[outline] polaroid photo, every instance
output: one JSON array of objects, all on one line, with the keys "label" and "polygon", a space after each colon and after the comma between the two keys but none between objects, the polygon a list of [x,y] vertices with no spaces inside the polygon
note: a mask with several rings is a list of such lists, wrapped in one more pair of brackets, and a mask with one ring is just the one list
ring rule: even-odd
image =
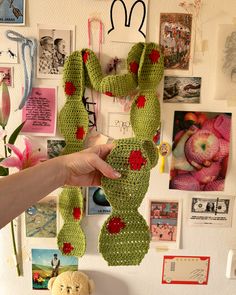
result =
[{"label": "polaroid photo", "polygon": [[0,67],[0,75],[4,77],[3,80],[6,84],[8,86],[13,87],[14,85],[13,86],[14,81],[13,72],[13,67]]},{"label": "polaroid photo", "polygon": [[181,200],[151,200],[149,206],[149,214],[148,218],[152,244],[157,248],[170,249],[178,249],[180,245],[181,222],[182,208],[182,204]]},{"label": "polaroid photo", "polygon": [[37,68],[37,78],[57,79],[61,79],[62,74],[64,65],[66,60],[70,54],[74,51],[75,45],[75,26],[58,26],[42,25],[38,24],[38,45]]},{"label": "polaroid photo", "polygon": [[111,207],[105,196],[104,192],[101,187],[88,187],[87,190],[87,194],[86,192],[87,197],[86,200],[87,200],[86,207],[87,215],[90,216],[95,215],[99,215],[110,214],[111,210]]},{"label": "polaroid photo", "polygon": [[164,79],[164,87],[163,102],[166,103],[200,103],[201,80],[201,78],[199,77],[183,77],[165,76]]},{"label": "polaroid photo", "polygon": [[78,271],[78,258],[73,256],[66,256],[62,255],[58,249],[31,249],[32,261],[32,290],[48,290],[48,282],[50,278],[55,277],[66,271]]},{"label": "polaroid photo", "polygon": [[57,234],[58,219],[57,208],[57,196],[47,196],[37,203],[28,208],[25,212],[25,233],[27,238],[55,238]]},{"label": "polaroid photo", "polygon": [[25,0],[0,0],[0,26],[4,25],[9,26],[21,26],[25,25]]},{"label": "polaroid photo", "polygon": [[192,14],[186,13],[160,13],[160,27],[159,42],[162,51],[164,55],[164,59],[165,75],[192,75],[192,59],[194,47],[194,39],[193,18]]}]

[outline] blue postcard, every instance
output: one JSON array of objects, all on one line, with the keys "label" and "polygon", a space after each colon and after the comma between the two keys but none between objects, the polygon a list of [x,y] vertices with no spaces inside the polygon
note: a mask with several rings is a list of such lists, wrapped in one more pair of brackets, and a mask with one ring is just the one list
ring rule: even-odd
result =
[{"label": "blue postcard", "polygon": [[24,25],[25,21],[25,0],[0,0],[0,24],[10,25]]}]

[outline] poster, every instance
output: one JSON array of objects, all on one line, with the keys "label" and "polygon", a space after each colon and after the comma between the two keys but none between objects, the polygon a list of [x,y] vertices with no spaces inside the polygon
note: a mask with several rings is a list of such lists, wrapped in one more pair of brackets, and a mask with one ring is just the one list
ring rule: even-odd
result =
[{"label": "poster", "polygon": [[231,121],[231,113],[201,112],[179,111],[175,111],[174,119],[173,132],[172,155],[169,188],[177,190],[198,191],[224,191],[225,179],[227,173],[227,169],[230,147]]},{"label": "poster", "polygon": [[87,190],[87,215],[91,215],[108,214],[111,212],[111,208],[109,203],[106,198],[104,191],[99,187],[88,187]]},{"label": "poster", "polygon": [[24,25],[25,23],[25,0],[0,0],[0,25]]},{"label": "poster", "polygon": [[26,104],[22,111],[22,122],[26,121],[22,129],[22,133],[30,133],[36,136],[54,136],[56,131],[57,107],[57,93],[56,88],[33,87],[30,95],[27,100]]},{"label": "poster", "polygon": [[148,0],[136,0],[138,1],[130,0],[113,0],[111,4],[110,11],[110,26],[108,32],[108,36],[110,41],[117,42],[130,43],[145,42],[146,36],[146,26],[148,11]]},{"label": "poster", "polygon": [[235,56],[236,48],[236,25],[230,24],[225,24],[223,25],[219,25],[218,34],[217,54],[216,69],[215,71],[216,75],[216,80],[214,84],[215,86],[215,99],[236,99],[236,54]]},{"label": "poster", "polygon": [[201,78],[199,77],[183,77],[165,76],[164,79],[164,92],[163,99],[164,103],[200,103],[201,80]]},{"label": "poster", "polygon": [[220,196],[216,195],[195,195],[191,197],[190,202],[189,215],[188,220],[189,224],[193,225],[210,226],[215,227],[219,226],[224,227],[232,227],[232,218],[234,202],[234,197],[225,196],[221,195]]},{"label": "poster", "polygon": [[182,214],[181,202],[177,200],[169,200],[171,201],[163,200],[150,201],[149,216],[149,225],[151,236],[151,242],[158,242],[154,245],[157,247],[164,247],[173,249],[175,248],[179,248],[180,237],[181,221],[181,212]]},{"label": "poster", "polygon": [[183,75],[188,74],[192,75],[192,59],[191,59],[193,48],[193,37],[192,35],[194,31],[192,27],[192,15],[183,13],[160,13],[160,28],[159,43],[161,47],[162,51],[164,55],[164,66],[166,70],[165,73],[172,74],[180,72],[182,76]]},{"label": "poster", "polygon": [[31,249],[32,257],[32,290],[48,290],[48,282],[51,277],[57,276],[63,272],[68,271],[74,271],[78,270],[78,258],[73,256],[63,256],[58,249]]}]

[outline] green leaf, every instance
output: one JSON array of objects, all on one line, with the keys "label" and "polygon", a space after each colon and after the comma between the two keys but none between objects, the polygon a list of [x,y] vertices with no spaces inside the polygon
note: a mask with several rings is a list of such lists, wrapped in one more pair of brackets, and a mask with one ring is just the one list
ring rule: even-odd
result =
[{"label": "green leaf", "polygon": [[[4,167],[0,166],[0,176],[5,176],[9,175],[9,169]],[[0,162],[4,159],[6,158],[0,158]]]},{"label": "green leaf", "polygon": [[[8,143],[10,144],[14,144],[17,138],[17,136],[18,136],[26,121],[25,121],[17,127],[14,131],[9,138]],[[8,151],[11,155],[11,151],[8,147]]]}]

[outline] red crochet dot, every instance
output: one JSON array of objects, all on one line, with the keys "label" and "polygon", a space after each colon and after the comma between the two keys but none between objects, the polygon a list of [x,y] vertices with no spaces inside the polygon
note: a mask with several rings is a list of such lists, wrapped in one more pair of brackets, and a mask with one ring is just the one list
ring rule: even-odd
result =
[{"label": "red crochet dot", "polygon": [[115,96],[111,93],[113,92],[107,91],[104,93],[108,96]]},{"label": "red crochet dot", "polygon": [[63,246],[63,253],[67,254],[71,253],[72,250],[73,252],[74,247],[70,244],[72,243],[64,243]]},{"label": "red crochet dot", "polygon": [[110,219],[107,225],[107,229],[111,234],[115,234],[119,233],[122,229],[124,229],[126,225],[124,221],[119,217],[114,217]]},{"label": "red crochet dot", "polygon": [[78,127],[76,131],[76,139],[81,140],[83,140],[85,133],[83,126],[79,127]]},{"label": "red crochet dot", "polygon": [[136,101],[136,104],[138,108],[144,108],[146,101],[146,100],[145,96],[139,96]]},{"label": "red crochet dot", "polygon": [[147,160],[143,157],[141,151],[139,150],[134,150],[132,151],[131,151],[128,161],[130,165],[130,169],[133,170],[140,170],[142,166],[146,164]]},{"label": "red crochet dot", "polygon": [[81,209],[77,207],[73,208],[73,215],[74,219],[79,220],[81,217]]},{"label": "red crochet dot", "polygon": [[65,93],[70,96],[73,95],[76,90],[76,88],[72,82],[65,82]]},{"label": "red crochet dot", "polygon": [[149,55],[149,59],[150,59],[152,63],[157,63],[160,57],[160,55],[159,51],[158,51],[154,49],[153,49]]},{"label": "red crochet dot", "polygon": [[87,51],[86,50],[83,54],[83,61],[85,64],[88,60],[89,56],[89,52]]},{"label": "red crochet dot", "polygon": [[139,64],[135,61],[134,61],[129,64],[130,72],[135,73],[133,74],[137,74],[139,66]]}]

